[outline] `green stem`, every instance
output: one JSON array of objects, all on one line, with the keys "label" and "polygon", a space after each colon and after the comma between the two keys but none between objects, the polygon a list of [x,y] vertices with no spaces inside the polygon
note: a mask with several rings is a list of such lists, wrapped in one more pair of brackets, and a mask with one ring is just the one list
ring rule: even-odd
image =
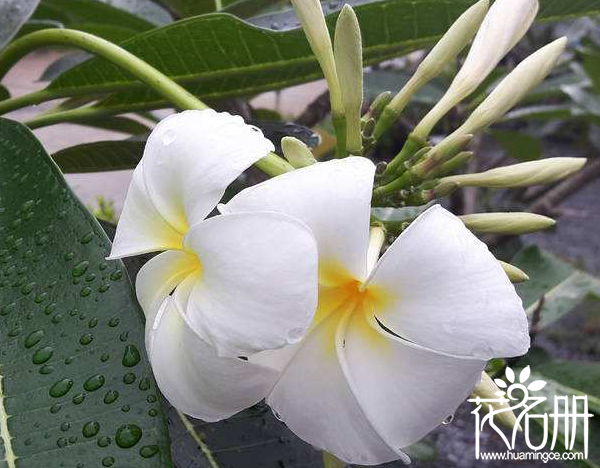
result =
[{"label": "green stem", "polygon": [[[116,45],[99,37],[81,31],[66,29],[48,29],[35,32],[22,37],[9,45],[0,55],[0,80],[4,77],[10,68],[23,57],[33,50],[50,45],[75,46],[104,58],[127,71],[170,102],[178,109],[208,109],[205,104],[178,84],[150,65],[136,56]],[[269,175],[274,176],[292,170],[292,166],[275,154],[271,153],[257,163],[257,167]],[[38,99],[44,100],[56,95],[54,90],[44,90],[19,98],[12,99],[9,105],[5,105],[5,109],[29,103],[33,103]],[[44,115],[32,120],[33,125],[40,126],[56,122],[61,118],[73,118],[74,110]],[[79,109],[79,118],[90,118],[93,112],[90,108]]]},{"label": "green stem", "polygon": [[332,113],[332,121],[336,136],[336,158],[343,158],[347,156],[346,142],[347,136],[346,118],[345,118],[344,114]]},{"label": "green stem", "polygon": [[35,49],[52,45],[75,46],[104,58],[128,71],[162,96],[172,102],[175,107],[182,109],[207,109],[206,105],[186,90],[159,71],[136,56],[116,45],[106,40],[82,31],[66,29],[48,29],[35,32],[22,37],[9,45],[0,55],[0,79],[4,77],[10,68],[23,57]]}]

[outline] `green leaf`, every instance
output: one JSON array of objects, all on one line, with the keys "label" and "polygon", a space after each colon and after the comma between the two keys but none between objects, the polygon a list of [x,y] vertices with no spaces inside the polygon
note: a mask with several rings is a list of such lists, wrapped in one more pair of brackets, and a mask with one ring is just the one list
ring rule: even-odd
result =
[{"label": "green leaf", "polygon": [[527,246],[515,255],[511,263],[526,272],[531,280],[515,286],[529,317],[538,312],[540,316],[539,327],[544,328],[557,320],[570,311],[585,299],[591,297],[600,298],[600,280],[587,273],[577,269],[572,265],[545,251],[536,246]]},{"label": "green leaf", "polygon": [[51,156],[64,173],[79,173],[121,170],[134,168],[138,163],[141,158],[145,144],[145,141],[124,140],[126,141],[101,141],[83,144],[61,150]]},{"label": "green leaf", "polygon": [[[301,30],[277,31],[258,28],[229,15],[212,14],[187,19],[141,34],[123,43],[124,47],[182,84],[190,91],[205,99],[219,99],[236,96],[243,96],[305,82],[321,77],[321,72]],[[473,1],[469,0],[442,2],[438,0],[385,0],[358,6],[356,12],[362,27],[365,65],[400,56],[433,43]],[[100,92],[120,91],[103,101],[100,107],[109,107],[120,104],[137,105],[153,108],[165,106],[165,102],[128,74],[103,60],[95,59],[68,71],[51,84],[49,88],[65,95],[76,93],[80,87],[91,87]],[[540,19],[558,18],[562,15],[581,15],[590,14],[600,9],[597,1],[562,2],[554,0],[545,0]],[[329,26],[333,29],[336,13],[327,17]]]},{"label": "green leaf", "polygon": [[[135,15],[95,0],[43,0],[31,18],[36,22],[44,22],[44,28],[50,27],[49,22],[55,23],[55,27],[62,27],[80,29],[84,24],[89,30],[93,24],[98,28],[105,27],[118,28],[138,33],[149,30],[155,27],[152,23]],[[21,31],[20,35],[31,31]]]},{"label": "green leaf", "polygon": [[[584,460],[569,461],[569,464],[580,467],[595,468],[600,467],[600,446],[594,443],[594,439],[600,431],[600,421],[598,416],[600,409],[600,364],[589,362],[565,361],[554,361],[532,369],[532,373],[529,381],[542,380],[547,382],[546,386],[540,391],[536,392],[536,396],[545,396],[547,400],[531,410],[530,413],[545,414],[552,414],[554,410],[554,396],[567,396],[572,404],[572,396],[587,396],[589,411],[597,413],[588,422],[588,458]],[[584,452],[584,429],[581,419],[577,420],[576,440],[572,451],[565,448],[565,430],[564,419],[559,421],[559,426],[555,428],[551,417],[548,426],[548,445],[545,447],[549,449],[555,429],[557,429],[557,444],[553,450],[560,452]],[[532,432],[536,433],[539,439],[543,434],[541,430],[542,420],[538,418],[532,418],[537,424],[531,424]],[[578,410],[583,411],[582,403],[578,403]],[[569,427],[570,436],[572,436],[573,427]]]},{"label": "green leaf", "polygon": [[4,100],[9,98],[10,97],[10,93],[4,86],[0,85],[0,100]]},{"label": "green leaf", "polygon": [[589,49],[581,52],[582,64],[587,75],[592,82],[594,89],[595,93],[600,94],[600,49]]},{"label": "green leaf", "polygon": [[232,14],[241,18],[249,18],[262,12],[267,8],[281,2],[278,0],[233,0],[220,11]]},{"label": "green leaf", "polygon": [[491,134],[498,143],[510,157],[520,161],[529,161],[541,158],[543,149],[541,141],[537,138],[520,131],[496,129],[491,131]]},{"label": "green leaf", "polygon": [[15,467],[11,454],[19,458],[16,466],[23,468],[49,466],[106,466],[172,468],[167,430],[157,391],[144,350],[144,331],[142,315],[122,262],[104,260],[110,250],[110,242],[96,221],[71,192],[58,169],[29,130],[17,122],[0,119],[0,288],[0,366],[2,390],[0,394],[0,429],[6,468]]},{"label": "green leaf", "polygon": [[26,22],[36,9],[40,0],[3,0],[0,4],[0,17],[1,21],[0,34],[0,50],[4,48],[10,41],[14,35],[18,32],[22,25]]}]

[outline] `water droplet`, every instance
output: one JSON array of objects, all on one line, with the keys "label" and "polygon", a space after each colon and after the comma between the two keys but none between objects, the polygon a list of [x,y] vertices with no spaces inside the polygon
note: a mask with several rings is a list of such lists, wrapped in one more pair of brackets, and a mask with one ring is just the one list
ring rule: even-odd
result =
[{"label": "water droplet", "polygon": [[22,294],[27,295],[31,293],[35,288],[36,284],[35,282],[31,282],[22,286],[21,290]]},{"label": "water droplet", "polygon": [[120,409],[123,410],[121,411],[126,413],[130,411],[130,407],[129,405],[125,405]]},{"label": "water droplet", "polygon": [[96,436],[99,432],[100,426],[98,422],[92,421],[94,422],[89,422],[85,424],[84,425],[82,429],[82,433],[84,437],[89,438]]},{"label": "water droplet", "polygon": [[0,315],[5,316],[16,310],[17,306],[15,302],[13,302],[4,306],[0,309]]},{"label": "water droplet", "polygon": [[51,321],[53,324],[57,324],[61,322],[63,318],[63,315],[59,313],[57,313],[52,317]]},{"label": "water droplet", "polygon": [[122,361],[123,366],[128,367],[132,367],[136,365],[140,362],[141,358],[139,351],[135,345],[126,345]]},{"label": "water droplet", "polygon": [[115,402],[118,398],[119,396],[119,392],[115,390],[109,390],[104,397],[104,403],[107,404],[111,404]]},{"label": "water droplet", "polygon": [[120,323],[120,319],[118,317],[114,317],[109,320],[108,325],[111,327],[115,327]]},{"label": "water droplet", "polygon": [[54,372],[54,367],[51,365],[45,364],[40,368],[39,373],[43,375],[46,375],[51,373]]},{"label": "water droplet", "polygon": [[68,356],[70,357],[65,358],[64,362],[66,365],[70,365],[74,360],[74,356]]},{"label": "water droplet", "polygon": [[98,291],[101,293],[103,293],[109,290],[110,288],[110,284],[106,283],[103,284],[102,284],[98,287]]},{"label": "water droplet", "polygon": [[164,134],[162,140],[163,144],[166,146],[170,145],[176,139],[176,135],[175,131],[171,130],[167,130]]},{"label": "water droplet", "polygon": [[103,375],[97,374],[93,376],[92,376],[85,381],[83,385],[84,389],[87,391],[93,391],[97,390],[103,386],[105,382],[105,378]]},{"label": "water droplet", "polygon": [[50,407],[50,412],[53,414],[55,414],[59,412],[61,408],[61,405],[59,404],[55,404]]},{"label": "water droplet", "polygon": [[69,252],[65,254],[64,257],[65,260],[68,261],[72,260],[74,258],[74,254],[73,252]]},{"label": "water droplet", "polygon": [[84,400],[85,398],[85,394],[81,393],[75,395],[72,400],[73,404],[77,405],[81,404]]},{"label": "water droplet", "polygon": [[21,332],[21,329],[17,327],[10,330],[8,334],[9,337],[14,337],[18,336]]},{"label": "water droplet", "polygon": [[149,389],[151,385],[150,380],[146,377],[145,377],[140,380],[139,387],[140,390],[145,391]]},{"label": "water droplet", "polygon": [[89,286],[86,286],[82,288],[80,294],[81,297],[87,297],[91,294],[92,290]]},{"label": "water droplet", "polygon": [[30,438],[28,438],[24,441],[24,445],[28,446],[32,444],[33,440]]},{"label": "water droplet", "polygon": [[139,451],[140,455],[144,458],[150,458],[157,454],[159,450],[158,446],[156,445],[151,445],[147,446],[143,446]]},{"label": "water droplet", "polygon": [[47,346],[37,350],[33,355],[32,358],[32,362],[37,365],[43,364],[44,363],[48,361],[52,356],[54,351],[52,347]]},{"label": "water droplet", "polygon": [[53,384],[49,391],[50,396],[55,398],[59,398],[65,395],[72,388],[73,384],[73,380],[66,378],[61,380],[60,380]]},{"label": "water droplet", "polygon": [[65,432],[69,430],[70,428],[70,423],[68,422],[63,422],[60,427],[61,431]]},{"label": "water droplet", "polygon": [[50,315],[56,310],[57,306],[57,304],[55,303],[51,303],[46,306],[45,305],[44,311],[45,315]]},{"label": "water droplet", "polygon": [[117,281],[121,279],[123,275],[121,271],[119,270],[118,270],[110,274],[110,279],[114,281]]},{"label": "water droplet", "polygon": [[100,359],[101,362],[105,362],[109,360],[110,357],[109,354],[105,353],[103,353],[100,358]]},{"label": "water droplet", "polygon": [[126,384],[131,384],[136,381],[136,377],[134,373],[126,373],[123,377],[123,382]]},{"label": "water droplet", "polygon": [[157,399],[156,395],[151,394],[149,395],[148,395],[146,400],[147,400],[148,403],[154,403],[158,400]]},{"label": "water droplet", "polygon": [[104,437],[100,437],[97,441],[97,445],[102,448],[104,448],[110,445],[111,443],[111,438],[106,436],[102,436]]},{"label": "water droplet", "polygon": [[151,417],[156,417],[158,415],[158,411],[155,409],[153,408],[148,411],[148,415]]},{"label": "water droplet", "polygon": [[90,328],[93,328],[97,326],[98,324],[98,319],[94,317],[95,318],[91,318],[88,324],[89,329]]},{"label": "water droplet", "polygon": [[451,424],[454,418],[454,414],[447,416],[442,423],[444,425],[446,425]]},{"label": "water droplet", "polygon": [[84,260],[75,265],[71,271],[71,273],[73,277],[79,277],[83,275],[87,270],[89,266],[89,261]]},{"label": "water droplet", "polygon": [[30,348],[34,346],[40,342],[44,335],[44,334],[43,330],[38,330],[29,334],[26,338],[24,344],[26,348]]},{"label": "water droplet", "polygon": [[93,239],[95,235],[94,233],[90,231],[86,234],[80,239],[81,244],[88,244]]},{"label": "water droplet", "polygon": [[66,438],[62,437],[58,439],[56,443],[59,448],[65,448],[68,443]]},{"label": "water droplet", "polygon": [[102,461],[102,465],[105,467],[109,467],[113,465],[115,461],[116,460],[112,457],[105,457]]},{"label": "water droplet", "polygon": [[294,328],[289,331],[287,337],[288,343],[293,344],[294,344],[300,341],[304,335],[306,330],[304,328],[298,327],[299,328]]},{"label": "water droplet", "polygon": [[89,333],[85,333],[87,334],[82,335],[79,340],[80,344],[85,345],[86,345],[90,344],[93,340],[93,334]]},{"label": "water droplet", "polygon": [[122,448],[130,448],[138,443],[142,436],[142,431],[138,425],[132,424],[128,424],[120,427],[117,431],[115,438],[117,445]]}]

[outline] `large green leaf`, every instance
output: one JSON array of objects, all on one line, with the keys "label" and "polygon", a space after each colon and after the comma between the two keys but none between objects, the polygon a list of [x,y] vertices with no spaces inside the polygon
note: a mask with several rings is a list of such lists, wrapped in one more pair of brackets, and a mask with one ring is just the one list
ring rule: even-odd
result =
[{"label": "large green leaf", "polygon": [[[257,28],[229,15],[212,14],[187,19],[141,34],[123,43],[124,47],[184,85],[192,92],[206,99],[214,99],[251,94],[309,81],[320,77],[321,73],[301,30],[279,31]],[[430,44],[444,32],[473,0],[442,1],[438,0],[384,0],[355,7],[362,28],[365,64],[399,56]],[[118,91],[99,105],[108,107],[125,104],[160,107],[166,104],[130,75],[103,60],[96,59],[68,71],[51,84],[50,88],[65,95],[84,93],[90,88],[108,92]],[[542,2],[541,19],[552,19],[568,15],[585,15],[600,11],[600,6],[596,0],[581,0],[573,2],[547,0]],[[327,23],[333,28],[336,14],[330,14]]]},{"label": "large green leaf", "polygon": [[541,158],[543,149],[540,139],[521,131],[502,129],[494,129],[490,133],[509,156],[520,161],[529,161]]},{"label": "large green leaf", "polygon": [[600,280],[587,273],[577,269],[572,265],[545,251],[536,246],[528,246],[520,251],[514,258],[511,263],[525,271],[530,277],[529,281],[516,285],[517,291],[523,301],[528,316],[538,312],[540,317],[539,327],[545,327],[559,319],[588,297],[600,298]]},{"label": "large green leaf", "polygon": [[105,261],[111,244],[99,225],[68,188],[60,172],[28,129],[16,122],[0,118],[0,381],[0,432],[4,454],[2,466],[7,468],[72,467],[172,467],[168,436],[156,389],[145,353],[142,315],[121,261]]},{"label": "large green leaf", "polygon": [[23,35],[38,29],[53,27],[61,27],[72,28],[98,34],[107,39],[114,41],[121,41],[124,37],[128,38],[138,33],[152,29],[154,25],[146,20],[128,12],[94,0],[42,0],[32,17],[30,22],[24,25],[18,35]]}]

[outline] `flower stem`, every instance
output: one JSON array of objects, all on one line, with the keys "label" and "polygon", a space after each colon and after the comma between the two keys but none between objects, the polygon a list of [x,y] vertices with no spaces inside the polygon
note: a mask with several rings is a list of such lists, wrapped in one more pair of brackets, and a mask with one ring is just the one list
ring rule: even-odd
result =
[{"label": "flower stem", "polygon": [[[50,45],[74,46],[95,54],[126,70],[174,105],[177,109],[208,109],[205,104],[185,89],[158,70],[136,56],[116,45],[99,37],[81,31],[68,29],[46,29],[29,34],[18,39],[9,45],[0,55],[0,80],[4,77],[10,68],[23,57],[33,50]],[[61,97],[57,90],[47,89],[18,98],[14,98],[0,104],[0,110],[7,111],[54,97]],[[257,163],[257,167],[267,174],[273,176],[292,170],[292,166],[275,154],[271,153]],[[39,126],[46,124],[54,118],[53,124],[59,116],[49,114],[33,120],[33,124]],[[91,112],[87,109],[81,109],[83,117]]]}]

